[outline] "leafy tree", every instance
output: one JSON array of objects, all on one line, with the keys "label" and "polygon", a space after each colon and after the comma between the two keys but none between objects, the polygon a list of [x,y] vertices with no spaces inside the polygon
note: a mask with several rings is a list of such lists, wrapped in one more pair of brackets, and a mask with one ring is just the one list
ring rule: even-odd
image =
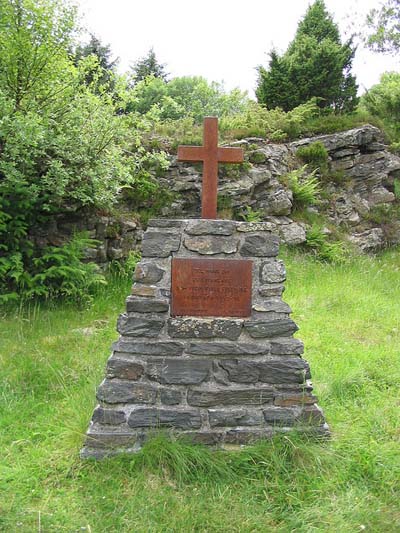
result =
[{"label": "leafy tree", "polygon": [[[50,272],[43,273],[55,266],[50,260],[46,262],[44,252],[32,242],[30,232],[33,227],[44,224],[55,214],[85,209],[111,209],[123,187],[130,187],[132,193],[143,198],[155,194],[156,187],[152,178],[152,168],[165,166],[165,156],[146,153],[141,143],[142,118],[135,114],[119,116],[113,96],[104,91],[95,93],[91,87],[81,83],[94,59],[91,55],[75,66],[70,54],[75,26],[75,12],[66,3],[59,0],[0,0],[0,190],[0,293],[16,298],[18,293],[35,294],[40,278],[49,280]],[[118,93],[120,101],[129,100],[129,92],[119,80]],[[67,258],[67,253],[51,250],[49,255]]]},{"label": "leafy tree", "polygon": [[400,142],[400,73],[394,72],[385,72],[380,79],[380,83],[375,85],[364,94],[361,99],[361,106],[367,109],[367,111],[381,119],[394,140]]},{"label": "leafy tree", "polygon": [[134,85],[141,81],[150,76],[161,79],[165,82],[167,79],[168,75],[165,71],[165,65],[158,62],[153,48],[151,48],[146,56],[138,60],[134,64],[131,68],[132,72],[132,80]]},{"label": "leafy tree", "polygon": [[373,50],[379,52],[396,54],[400,49],[400,0],[387,0],[377,9],[372,9],[367,17],[367,25],[372,32],[367,38],[367,45]]},{"label": "leafy tree", "polygon": [[104,45],[95,35],[91,34],[90,41],[86,44],[82,44],[78,45],[74,53],[73,60],[76,66],[86,58],[91,58],[95,60],[91,62],[87,62],[85,72],[84,81],[87,86],[92,86],[95,91],[107,90],[112,92],[115,88],[115,69],[118,63],[118,58],[114,59],[110,58],[112,54],[110,45]]},{"label": "leafy tree", "polygon": [[200,123],[206,115],[216,115],[220,117],[231,115],[244,111],[248,101],[247,94],[235,89],[226,93],[223,86],[215,82],[210,83],[203,77],[177,77],[166,83],[162,80],[153,76],[149,76],[137,83],[133,89],[133,97],[129,109],[143,114],[155,111],[160,120],[174,120],[187,117],[193,118],[195,122]]},{"label": "leafy tree", "polygon": [[285,53],[281,57],[274,49],[271,53],[268,69],[258,66],[258,83],[256,94],[259,102],[270,108],[280,107],[287,112],[314,97],[318,98],[320,108],[330,108],[336,111],[349,111],[354,109],[357,103],[357,87],[355,79],[350,72],[351,66],[355,51],[351,39],[342,45],[338,28],[331,16],[327,11],[323,0],[316,0],[308,9],[303,20],[299,23],[295,37]]},{"label": "leafy tree", "polygon": [[47,106],[59,94],[70,86],[70,72],[66,50],[70,46],[75,24],[75,10],[67,4],[57,0],[0,0],[0,85],[3,95],[11,101],[15,110],[28,109],[34,102],[36,107]]}]

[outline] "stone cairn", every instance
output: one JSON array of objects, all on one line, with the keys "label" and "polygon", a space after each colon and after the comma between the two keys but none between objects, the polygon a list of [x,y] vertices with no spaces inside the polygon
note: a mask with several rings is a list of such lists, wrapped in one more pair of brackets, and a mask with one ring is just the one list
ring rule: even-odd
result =
[{"label": "stone cairn", "polygon": [[[327,435],[329,431],[312,390],[309,365],[302,357],[303,343],[292,335],[299,329],[290,317],[291,308],[280,299],[284,289],[285,269],[283,262],[277,258],[279,243],[271,224],[199,219],[175,220],[151,220],[143,240],[141,261],[136,267],[131,295],[126,299],[126,312],[120,315],[117,328],[120,336],[107,363],[106,377],[97,390],[98,404],[93,414],[81,456],[99,458],[117,453],[137,451],[149,435],[162,428],[190,438],[193,442],[216,446],[239,445],[270,437],[276,432],[296,430],[319,435]],[[171,264],[179,259],[251,260],[251,308],[248,316],[173,316],[171,303]]]}]

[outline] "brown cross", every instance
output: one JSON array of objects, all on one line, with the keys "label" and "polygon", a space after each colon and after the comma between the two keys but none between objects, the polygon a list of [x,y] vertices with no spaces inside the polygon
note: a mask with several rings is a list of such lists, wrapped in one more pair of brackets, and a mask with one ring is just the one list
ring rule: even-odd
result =
[{"label": "brown cross", "polygon": [[219,162],[228,163],[239,163],[243,161],[243,149],[237,148],[218,147],[218,118],[214,117],[204,117],[203,146],[178,146],[178,160],[182,161],[203,162],[202,202],[202,219],[216,219],[217,215],[217,199],[218,165]]}]

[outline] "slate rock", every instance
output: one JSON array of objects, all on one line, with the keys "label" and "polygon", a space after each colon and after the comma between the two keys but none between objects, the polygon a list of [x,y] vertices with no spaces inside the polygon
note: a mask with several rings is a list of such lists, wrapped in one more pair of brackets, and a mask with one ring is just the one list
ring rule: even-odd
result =
[{"label": "slate rock", "polygon": [[152,362],[148,362],[147,371],[148,377],[163,384],[170,384],[185,385],[198,384],[206,380],[209,376],[212,366],[212,361],[208,360],[178,359],[163,359],[162,361]]},{"label": "slate rock", "polygon": [[258,355],[268,355],[270,352],[270,347],[269,343],[265,341],[259,344],[241,343],[215,342],[207,342],[197,343],[191,342],[187,351],[189,354],[196,355],[223,356],[233,356],[238,355],[242,356],[247,355],[251,356]]},{"label": "slate rock", "polygon": [[156,264],[152,263],[140,262],[136,266],[134,276],[134,280],[141,283],[146,284],[153,284],[159,282],[162,278],[165,273],[165,269],[159,268]]},{"label": "slate rock", "polygon": [[197,432],[185,432],[181,435],[187,440],[195,444],[207,445],[208,446],[214,446],[220,443],[223,436],[223,432],[207,431],[201,431]]},{"label": "slate rock", "polygon": [[316,396],[315,396],[308,392],[304,391],[303,393],[290,392],[277,394],[274,399],[274,405],[283,407],[299,405],[310,405],[315,404],[317,400]]},{"label": "slate rock", "polygon": [[294,409],[282,407],[275,407],[271,406],[263,410],[264,419],[267,424],[272,425],[288,426],[292,426],[296,423],[299,412]]},{"label": "slate rock", "polygon": [[194,236],[192,237],[185,237],[184,244],[187,249],[198,253],[201,255],[230,254],[235,253],[238,247],[238,240],[222,236]]},{"label": "slate rock", "polygon": [[256,235],[246,235],[243,243],[240,249],[240,255],[247,257],[251,256],[262,257],[269,257],[276,256],[279,251],[279,237],[275,235],[271,234],[260,234]]},{"label": "slate rock", "polygon": [[244,322],[244,326],[245,330],[249,333],[251,337],[256,338],[272,338],[277,336],[286,335],[290,335],[296,332],[298,328],[294,321],[288,318],[283,319],[266,321],[267,320],[250,320]]},{"label": "slate rock", "polygon": [[155,342],[138,342],[131,338],[127,338],[123,337],[112,346],[116,353],[121,353],[139,355],[164,356],[180,356],[183,351],[184,345],[177,341]]},{"label": "slate rock", "polygon": [[182,228],[184,224],[184,220],[164,219],[150,219],[148,222],[148,227],[167,228],[171,228],[178,229]]},{"label": "slate rock", "polygon": [[136,383],[131,381],[127,381],[112,379],[105,379],[97,391],[97,400],[112,404],[115,403],[140,403],[151,404],[155,403],[157,393],[157,389],[150,385],[141,383]]},{"label": "slate rock", "polygon": [[263,297],[280,297],[283,293],[285,289],[285,288],[282,284],[278,283],[273,283],[275,284],[264,285],[260,286],[258,290],[259,295]]},{"label": "slate rock", "polygon": [[105,425],[119,425],[125,422],[126,417],[125,416],[125,412],[120,410],[110,409],[105,409],[99,405],[94,411],[92,418],[93,423],[99,423]]},{"label": "slate rock", "polygon": [[283,261],[279,260],[267,260],[261,264],[260,269],[260,283],[281,283],[286,280],[286,270]]},{"label": "slate rock", "polygon": [[271,355],[301,355],[304,351],[304,346],[303,342],[299,339],[287,337],[277,338],[271,340]]},{"label": "slate rock", "polygon": [[165,299],[145,298],[137,297],[133,296],[129,296],[126,300],[126,308],[128,313],[136,312],[141,313],[158,313],[167,312],[169,309],[169,301]]},{"label": "slate rock", "polygon": [[290,358],[284,359],[263,361],[231,360],[222,360],[217,364],[226,371],[230,381],[238,383],[255,383],[260,381],[273,384],[296,383],[301,384],[305,382],[305,379],[309,377],[309,366],[305,360],[298,358]]},{"label": "slate rock", "polygon": [[128,420],[128,425],[133,428],[150,427],[156,428],[161,427],[170,427],[184,429],[196,429],[201,427],[201,418],[199,410],[187,409],[183,410],[173,409],[147,408],[140,408],[132,411]]},{"label": "slate rock", "polygon": [[146,231],[143,238],[142,245],[142,257],[169,257],[173,251],[177,251],[180,245],[181,239],[180,235],[166,232]]},{"label": "slate rock", "polygon": [[229,236],[233,234],[235,230],[237,222],[233,221],[225,220],[209,220],[205,219],[199,221],[191,222],[190,221],[185,231],[187,234],[196,236],[203,235],[220,235]]},{"label": "slate rock", "polygon": [[224,438],[224,444],[238,445],[249,444],[256,442],[263,439],[271,438],[273,434],[272,430],[268,428],[264,428],[261,430],[256,430],[258,429],[251,430],[235,429],[227,431]]},{"label": "slate rock", "polygon": [[117,331],[122,335],[134,337],[141,336],[153,338],[159,334],[166,321],[158,316],[144,317],[132,315],[122,314],[118,317],[117,327]]},{"label": "slate rock", "polygon": [[[124,449],[131,448],[136,448],[139,439],[137,434],[128,431],[120,432],[101,430],[102,431],[97,430],[92,432],[88,432],[85,444],[85,448],[82,454],[83,457],[95,457],[97,456],[89,451],[91,449],[105,449],[110,450],[122,448]],[[103,457],[108,454],[99,456]]]},{"label": "slate rock", "polygon": [[224,427],[247,426],[254,426],[262,424],[263,418],[261,411],[254,411],[243,409],[208,409],[209,422],[211,427]]},{"label": "slate rock", "polygon": [[148,285],[135,283],[132,287],[131,291],[131,295],[134,296],[153,298],[157,295],[157,287],[156,287],[152,285]]},{"label": "slate rock", "polygon": [[237,231],[246,233],[253,232],[270,232],[276,230],[276,225],[271,222],[242,222],[237,225]]},{"label": "slate rock", "polygon": [[160,394],[160,399],[162,404],[167,405],[176,405],[180,403],[182,399],[182,393],[180,390],[176,390],[169,387],[161,389]]},{"label": "slate rock", "polygon": [[188,391],[188,395],[187,400],[189,405],[204,407],[236,405],[242,406],[245,405],[260,405],[272,402],[274,395],[274,391],[272,387],[240,388],[226,387],[224,388],[192,389]]},{"label": "slate rock", "polygon": [[261,302],[255,303],[253,304],[252,308],[256,311],[264,313],[268,313],[272,312],[279,313],[290,314],[291,310],[290,306],[279,298],[270,297],[272,298],[265,299]]},{"label": "slate rock", "polygon": [[143,375],[144,371],[143,365],[137,362],[127,359],[119,358],[114,355],[107,361],[107,368],[106,372],[108,378],[115,378],[131,380],[137,380]]},{"label": "slate rock", "polygon": [[240,335],[243,324],[243,320],[213,319],[176,319],[168,319],[168,332],[171,337],[176,338],[213,338],[218,337],[227,338],[231,340],[236,340]]}]

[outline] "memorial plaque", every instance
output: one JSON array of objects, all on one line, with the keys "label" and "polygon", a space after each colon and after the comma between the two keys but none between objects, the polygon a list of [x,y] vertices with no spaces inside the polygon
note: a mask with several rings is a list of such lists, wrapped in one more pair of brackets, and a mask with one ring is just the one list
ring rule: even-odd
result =
[{"label": "memorial plaque", "polygon": [[247,317],[251,315],[252,277],[252,260],[189,259],[173,258],[172,263],[172,291],[171,316],[234,317]]}]

